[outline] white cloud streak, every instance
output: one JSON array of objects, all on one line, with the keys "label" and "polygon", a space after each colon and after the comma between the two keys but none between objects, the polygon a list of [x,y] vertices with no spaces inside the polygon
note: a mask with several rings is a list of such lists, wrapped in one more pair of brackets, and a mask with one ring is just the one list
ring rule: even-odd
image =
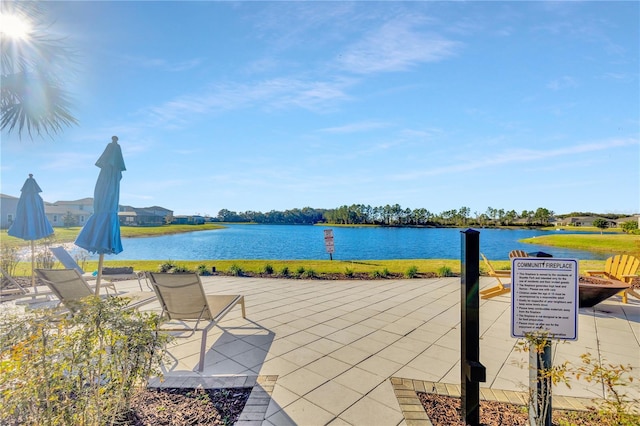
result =
[{"label": "white cloud streak", "polygon": [[338,59],[343,69],[356,74],[365,74],[381,72],[405,71],[420,63],[437,62],[454,55],[461,44],[438,35],[428,34],[423,33],[416,29],[417,20],[397,19],[386,23],[375,31],[370,33],[361,40],[351,45]]},{"label": "white cloud streak", "polygon": [[589,143],[548,150],[535,150],[527,149],[507,151],[484,158],[474,158],[473,162],[464,163],[446,166],[408,173],[398,174],[392,177],[392,179],[401,181],[412,180],[428,176],[433,176],[456,173],[509,164],[530,162],[591,152],[601,151],[635,145],[640,145],[640,140],[632,138],[624,138],[620,139],[612,139],[594,143]]}]

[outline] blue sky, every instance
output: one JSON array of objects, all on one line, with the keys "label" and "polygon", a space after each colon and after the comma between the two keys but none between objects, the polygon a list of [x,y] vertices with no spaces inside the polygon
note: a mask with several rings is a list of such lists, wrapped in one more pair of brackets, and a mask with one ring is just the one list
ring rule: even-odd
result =
[{"label": "blue sky", "polygon": [[217,214],[220,209],[266,211],[306,207],[331,208],[346,204],[399,204],[405,208],[425,208],[434,213],[465,207],[482,214],[489,207],[520,211],[544,207],[561,214],[576,211],[640,213],[640,15],[637,2],[126,2],[50,2],[45,5],[56,34],[64,35],[80,55],[72,71],[65,74],[80,124],[52,138],[19,139],[14,135],[1,134],[1,193],[17,196],[28,174],[33,172],[47,202],[91,197],[99,169],[93,165],[113,135],[119,136],[127,168],[121,183],[121,203],[140,207],[160,205],[180,214]]}]

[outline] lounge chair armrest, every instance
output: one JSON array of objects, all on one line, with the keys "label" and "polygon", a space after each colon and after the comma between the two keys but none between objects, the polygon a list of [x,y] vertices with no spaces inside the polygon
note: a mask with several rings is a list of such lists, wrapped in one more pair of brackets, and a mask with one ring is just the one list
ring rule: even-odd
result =
[{"label": "lounge chair armrest", "polygon": [[599,271],[591,270],[589,271],[585,271],[586,275],[589,276],[606,275],[606,271]]}]

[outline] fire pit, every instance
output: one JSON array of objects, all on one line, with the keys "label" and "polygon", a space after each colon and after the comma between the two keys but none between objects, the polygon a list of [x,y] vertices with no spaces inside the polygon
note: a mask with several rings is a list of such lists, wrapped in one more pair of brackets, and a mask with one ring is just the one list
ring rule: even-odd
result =
[{"label": "fire pit", "polygon": [[589,276],[579,276],[579,308],[592,307],[621,291],[629,287],[629,284],[615,280]]}]

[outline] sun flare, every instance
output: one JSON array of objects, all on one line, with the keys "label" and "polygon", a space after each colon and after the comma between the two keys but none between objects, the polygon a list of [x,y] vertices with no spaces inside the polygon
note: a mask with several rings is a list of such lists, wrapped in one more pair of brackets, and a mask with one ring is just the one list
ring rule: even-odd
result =
[{"label": "sun flare", "polygon": [[1,13],[0,16],[0,33],[9,37],[17,39],[27,39],[31,31],[31,26],[29,22],[24,18],[17,15],[12,15]]}]

